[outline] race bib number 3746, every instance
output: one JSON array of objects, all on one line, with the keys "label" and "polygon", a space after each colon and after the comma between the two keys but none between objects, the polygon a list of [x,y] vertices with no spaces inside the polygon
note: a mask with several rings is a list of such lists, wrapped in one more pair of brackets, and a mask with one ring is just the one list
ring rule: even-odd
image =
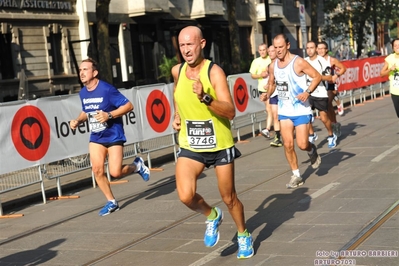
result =
[{"label": "race bib number 3746", "polygon": [[187,132],[187,136],[188,142],[191,148],[196,149],[211,149],[216,147],[216,139],[214,127],[212,120],[198,121],[186,120]]}]

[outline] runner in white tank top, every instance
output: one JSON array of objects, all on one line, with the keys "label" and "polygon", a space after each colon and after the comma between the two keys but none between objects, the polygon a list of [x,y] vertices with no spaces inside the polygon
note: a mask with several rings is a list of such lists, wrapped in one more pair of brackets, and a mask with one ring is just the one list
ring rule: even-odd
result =
[{"label": "runner in white tank top", "polygon": [[[309,96],[315,89],[321,81],[321,75],[307,62],[301,57],[294,55],[289,52],[290,44],[287,37],[283,34],[278,34],[272,41],[277,53],[277,58],[274,64],[270,65],[269,71],[268,98],[273,93],[275,88],[278,92],[279,101],[278,104],[278,110],[280,125],[280,129],[283,140],[286,157],[291,168],[293,175],[286,188],[296,188],[304,183],[299,171],[298,165],[298,161],[294,145],[294,134],[297,145],[301,150],[307,151],[313,168],[317,168],[322,160],[317,152],[316,146],[308,141],[309,124],[311,117],[311,108],[308,100]],[[312,79],[308,87],[306,84],[306,75]]]},{"label": "runner in white tank top", "polygon": [[279,106],[278,111],[279,116],[283,115],[288,117],[295,116],[304,116],[311,114],[311,108],[308,99],[302,101],[296,97],[303,93],[307,89],[306,82],[306,75],[302,74],[303,75],[297,75],[294,69],[294,64],[298,57],[299,56],[295,56],[287,65],[283,67],[279,67],[278,64],[279,60],[276,60],[274,66],[274,72],[276,85],[276,89],[278,93],[279,100],[278,105]]}]

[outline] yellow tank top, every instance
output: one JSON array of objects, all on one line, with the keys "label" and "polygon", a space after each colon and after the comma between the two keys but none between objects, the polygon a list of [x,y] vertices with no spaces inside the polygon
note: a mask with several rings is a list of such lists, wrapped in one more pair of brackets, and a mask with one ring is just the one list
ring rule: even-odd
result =
[{"label": "yellow tank top", "polygon": [[[389,75],[390,85],[390,93],[394,95],[399,95],[399,69],[396,69],[396,71],[390,71]],[[388,64],[388,68],[392,67],[396,62],[396,66],[399,66],[399,57],[395,57],[397,56],[394,54],[389,54],[385,59],[385,60]]]},{"label": "yellow tank top", "polygon": [[[211,152],[223,150],[234,146],[234,143],[231,131],[230,122],[227,118],[222,118],[211,112],[205,104],[199,101],[198,97],[193,91],[192,86],[194,81],[187,78],[186,73],[187,64],[185,62],[180,71],[174,95],[181,120],[181,129],[179,133],[179,144],[181,148],[187,149],[196,152]],[[209,74],[211,61],[207,60],[200,71],[200,79],[203,86],[204,92],[216,99],[216,94],[209,78]]]}]

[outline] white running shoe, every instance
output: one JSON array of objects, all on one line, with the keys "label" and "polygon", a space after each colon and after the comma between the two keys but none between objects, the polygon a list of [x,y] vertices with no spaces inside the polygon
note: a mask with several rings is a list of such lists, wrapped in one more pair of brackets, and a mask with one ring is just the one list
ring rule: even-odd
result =
[{"label": "white running shoe", "polygon": [[309,136],[308,139],[309,137],[309,142],[313,144],[318,138],[318,136],[314,131],[314,134],[313,135],[309,135]]},{"label": "white running shoe", "polygon": [[341,117],[344,113],[344,109],[342,101],[341,101],[339,105],[337,107],[338,113]]},{"label": "white running shoe", "polygon": [[269,139],[270,138],[270,134],[269,130],[265,128],[266,129],[261,130],[261,132],[260,133],[265,137]]}]

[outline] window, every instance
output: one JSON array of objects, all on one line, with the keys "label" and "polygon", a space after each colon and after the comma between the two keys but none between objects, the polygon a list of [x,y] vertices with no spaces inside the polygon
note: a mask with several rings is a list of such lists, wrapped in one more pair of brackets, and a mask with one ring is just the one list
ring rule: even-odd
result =
[{"label": "window", "polygon": [[8,33],[4,34],[0,34],[0,67],[1,73],[0,79],[14,79],[15,77],[14,69],[13,64],[12,50],[12,46],[11,42],[12,38],[11,33]]},{"label": "window", "polygon": [[55,33],[51,32],[50,35],[51,50],[52,62],[52,67],[54,75],[64,74],[65,73],[63,65],[62,48],[61,43],[62,37],[61,33]]}]

